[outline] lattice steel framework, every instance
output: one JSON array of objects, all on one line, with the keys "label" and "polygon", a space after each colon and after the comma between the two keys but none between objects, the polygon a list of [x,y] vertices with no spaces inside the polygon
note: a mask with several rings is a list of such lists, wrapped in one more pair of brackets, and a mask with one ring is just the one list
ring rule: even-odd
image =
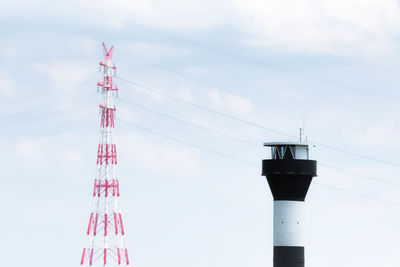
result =
[{"label": "lattice steel framework", "polygon": [[117,156],[114,132],[114,120],[116,109],[114,105],[114,99],[117,95],[118,89],[113,83],[113,75],[115,77],[116,67],[112,60],[113,46],[108,51],[103,42],[104,60],[99,63],[101,72],[103,73],[103,80],[97,83],[98,91],[102,96],[102,102],[99,106],[100,114],[100,141],[98,146],[96,176],[94,182],[92,211],[90,215],[87,231],[87,241],[82,254],[81,261],[81,265],[98,266],[114,266],[118,265],[129,266],[130,264],[124,237],[125,233],[119,201],[120,195],[118,178],[117,173]]}]

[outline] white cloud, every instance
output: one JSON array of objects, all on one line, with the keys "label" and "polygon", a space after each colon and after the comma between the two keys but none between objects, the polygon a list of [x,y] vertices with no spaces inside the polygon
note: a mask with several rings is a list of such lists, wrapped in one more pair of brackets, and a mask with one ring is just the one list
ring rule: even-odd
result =
[{"label": "white cloud", "polygon": [[34,63],[33,67],[40,73],[44,74],[50,78],[52,82],[62,82],[68,81],[75,82],[84,80],[95,74],[97,67],[96,65],[91,63],[85,62],[58,61],[50,61],[46,62],[38,62]]},{"label": "white cloud", "polygon": [[[232,12],[227,12],[231,6],[228,1],[199,1],[195,0],[179,1],[175,0],[171,1],[155,0],[141,1],[117,0],[111,2],[105,0],[97,2],[95,7],[91,1],[78,1],[79,6],[91,12],[96,12],[99,14],[104,14],[110,23],[116,26],[121,27],[131,22],[147,25],[153,27],[169,29],[199,29],[210,28],[217,24],[222,23],[225,19],[227,15],[232,14]],[[104,13],[104,9],[110,12]],[[221,15],[225,12],[225,16]]]},{"label": "white cloud", "polygon": [[125,145],[119,148],[119,156],[125,160],[129,158],[129,162],[135,162],[136,167],[152,172],[162,172],[168,174],[184,174],[199,173],[201,169],[199,160],[196,151],[195,153],[192,149],[182,148],[174,144],[170,146],[163,143],[156,143],[148,139],[138,135],[122,135],[120,134],[118,138],[118,143],[122,143]]},{"label": "white cloud", "polygon": [[400,30],[400,7],[397,1],[389,0],[381,1],[377,0],[365,1],[360,0],[342,1],[322,1],[304,0],[300,1],[258,0],[251,0],[247,1],[237,0],[236,5],[240,11],[241,23],[237,25],[247,32],[254,35],[247,42],[254,44],[278,46],[287,50],[309,50],[320,53],[342,54],[353,53],[383,53],[392,52],[394,48],[394,42],[392,38]]},{"label": "white cloud", "polygon": [[25,166],[29,166],[44,167],[48,166],[46,158],[45,148],[47,144],[45,142],[31,138],[16,143],[13,147],[13,151],[16,156],[19,160]]},{"label": "white cloud", "polygon": [[375,125],[371,125],[365,130],[366,134],[360,134],[354,131],[349,133],[349,138],[356,144],[369,147],[373,147],[375,151],[383,151],[393,147],[392,145],[398,143],[399,137],[398,135],[400,128],[397,126],[387,122],[385,123]]},{"label": "white cloud", "polygon": [[193,65],[188,67],[187,67],[185,71],[191,75],[196,76],[201,76],[199,77],[205,76],[210,74],[210,69],[208,67],[204,66],[199,66]]},{"label": "white cloud", "polygon": [[136,111],[130,108],[129,105],[123,102],[121,103],[124,105],[120,105],[117,102],[118,108],[116,112],[116,118],[117,118],[124,121],[128,121],[134,123],[138,122],[140,119],[140,114]]},{"label": "white cloud", "polygon": [[94,40],[90,38],[81,38],[73,37],[69,39],[69,44],[70,42],[71,46],[76,46],[82,51],[83,51],[88,54],[92,54],[98,51],[97,49],[98,47],[98,43]]},{"label": "white cloud", "polygon": [[0,90],[0,95],[5,96],[9,96],[13,95],[16,89],[16,83],[12,77],[5,71],[0,69],[0,78],[2,85],[1,83]]},{"label": "white cloud", "polygon": [[[400,6],[398,2],[393,0],[375,0],[365,1],[361,0],[339,1],[330,0],[326,1],[304,0],[294,2],[287,0],[254,0],[216,1],[162,1],[158,0],[134,2],[126,0],[118,0],[113,2],[101,1],[97,5],[99,14],[103,14],[103,10],[113,10],[104,15],[109,16],[109,23],[122,27],[134,23],[157,28],[177,30],[186,30],[207,29],[224,25],[231,25],[242,30],[250,36],[245,42],[255,44],[272,46],[291,51],[306,50],[318,53],[343,54],[353,53],[364,54],[373,54],[392,53],[395,49],[393,38],[400,29]],[[96,13],[91,1],[84,2],[80,1],[77,5],[86,11]]]},{"label": "white cloud", "polygon": [[0,41],[0,54],[7,60],[15,60],[16,57],[18,53],[17,45],[18,47],[18,42],[16,39],[10,38],[2,38]]},{"label": "white cloud", "polygon": [[301,92],[297,91],[284,91],[286,92],[282,92],[282,94],[284,97],[288,97],[295,98],[299,100],[303,99],[304,97],[304,96]]},{"label": "white cloud", "polygon": [[80,161],[81,159],[81,155],[78,151],[70,149],[67,149],[65,152],[66,159],[69,161],[73,162]]},{"label": "white cloud", "polygon": [[146,42],[129,42],[127,43],[123,43],[118,49],[119,53],[125,53],[135,57],[135,58],[153,61],[168,58],[176,58],[185,54],[187,51],[179,49],[175,47]]},{"label": "white cloud", "polygon": [[[18,1],[14,4],[8,4],[2,13],[6,15],[17,12],[21,15],[55,17],[69,21],[73,13],[73,23],[79,24],[88,23],[97,27],[113,26],[118,28],[129,27],[132,22],[135,27],[146,27],[173,30],[200,30],[216,28],[228,25],[234,28],[238,28],[248,34],[246,44],[269,46],[290,51],[308,50],[315,53],[344,54],[356,53],[361,54],[389,54],[395,51],[394,38],[400,30],[400,4],[393,0],[371,0],[367,1],[359,0],[338,1],[332,0],[323,1],[309,0],[292,1],[286,0],[258,0],[212,1],[208,0],[200,1],[194,0],[180,1],[176,0],[168,1],[156,0],[140,1],[118,0],[113,1],[99,0],[95,4],[90,0],[83,1],[53,2],[41,1],[41,4],[31,5],[25,1]],[[143,44],[136,44],[136,48],[156,56],[159,52],[157,47],[143,47]],[[88,52],[93,46],[90,40],[83,40],[81,44]],[[44,4],[50,7],[43,10]]]},{"label": "white cloud", "polygon": [[221,93],[220,91],[213,89],[215,90],[210,90],[208,93],[209,98],[212,100],[213,104],[225,110],[234,112],[239,113],[249,113],[253,110],[253,105],[250,99],[240,96],[235,95],[230,93]]},{"label": "white cloud", "polygon": [[[47,85],[46,97],[49,101],[46,103],[48,107],[52,107],[57,111],[64,112],[67,116],[74,115],[78,112],[81,114],[90,114],[94,110],[89,107],[96,105],[96,83],[101,80],[101,76],[97,71],[97,67],[95,64],[91,64],[84,62],[62,61],[49,61],[45,62],[41,62],[33,63],[33,67],[36,71],[45,75],[50,81]],[[87,105],[82,105],[84,103]]]},{"label": "white cloud", "polygon": [[178,86],[175,90],[174,95],[181,99],[183,99],[187,101],[192,101],[192,94],[190,89],[186,86]]}]

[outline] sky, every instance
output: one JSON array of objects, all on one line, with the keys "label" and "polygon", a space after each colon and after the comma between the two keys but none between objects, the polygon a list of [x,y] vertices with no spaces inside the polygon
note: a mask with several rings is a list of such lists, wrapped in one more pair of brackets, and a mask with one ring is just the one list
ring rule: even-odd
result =
[{"label": "sky", "polygon": [[311,157],[318,161],[318,176],[314,180],[307,195],[306,262],[307,267],[399,266],[398,248],[400,215],[399,150],[400,112],[399,108],[400,60],[400,2],[390,0],[334,0],[317,1],[257,0],[183,1],[71,0],[3,1],[0,13],[0,80],[1,160],[3,164],[1,204],[1,265],[9,267],[30,266],[78,267],[91,208],[99,130],[97,82],[101,79],[97,64],[102,60],[102,42],[114,47],[114,61],[117,66],[116,82],[119,88],[116,127],[121,203],[125,220],[126,239],[133,266],[247,267],[272,266],[272,197],[265,178],[261,176],[261,160],[269,156],[269,151],[262,146],[263,142],[297,141],[302,126],[311,148]]}]

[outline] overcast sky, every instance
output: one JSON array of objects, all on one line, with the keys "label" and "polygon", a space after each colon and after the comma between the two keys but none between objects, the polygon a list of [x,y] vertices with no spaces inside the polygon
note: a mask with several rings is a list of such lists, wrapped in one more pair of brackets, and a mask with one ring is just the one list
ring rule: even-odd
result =
[{"label": "overcast sky", "polygon": [[272,198],[265,179],[261,174],[261,161],[269,152],[261,146],[263,142],[296,140],[304,118],[306,135],[312,147],[311,156],[318,161],[318,174],[307,196],[307,229],[306,262],[308,267],[399,266],[400,212],[400,136],[399,86],[400,82],[400,3],[393,0],[326,0],[322,1],[250,0],[186,0],[40,1],[15,0],[2,2],[0,13],[0,85],[1,159],[3,168],[0,223],[2,266],[72,267],[79,264],[92,202],[91,194],[95,173],[99,123],[96,84],[101,78],[97,65],[102,58],[101,42],[115,46],[114,61],[117,65],[119,98],[116,102],[117,110],[116,130],[121,198],[129,253],[136,267],[207,267],[272,267]]}]

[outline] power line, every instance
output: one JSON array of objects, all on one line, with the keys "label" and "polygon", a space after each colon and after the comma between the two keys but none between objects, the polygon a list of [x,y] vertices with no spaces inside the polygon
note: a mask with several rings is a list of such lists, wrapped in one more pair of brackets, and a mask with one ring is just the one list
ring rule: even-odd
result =
[{"label": "power line", "polygon": [[[10,122],[15,123],[15,119],[22,118],[26,120],[26,119],[30,117],[34,117],[38,115],[42,115],[48,113],[52,113],[55,111],[51,110],[43,110],[43,105],[41,102],[40,108],[29,108],[24,110],[20,112],[9,113],[0,115],[0,120],[3,124],[4,123]],[[74,96],[78,96],[87,97],[92,96],[96,94],[95,92],[89,92],[91,93],[78,94],[74,94]],[[86,101],[86,99],[84,98],[79,98],[73,102],[75,103],[82,102],[82,100]],[[60,103],[57,101],[51,103],[54,104],[63,104],[63,102]],[[61,96],[63,97],[62,101],[67,96],[71,96],[71,94]]]},{"label": "power line", "polygon": [[[158,36],[161,35],[173,40],[193,46],[208,51],[230,58],[236,58],[237,60],[261,67],[265,69],[270,69],[288,74],[289,75],[298,77],[302,78],[306,77],[310,80],[318,81],[319,82],[329,83],[340,90],[350,91],[360,93],[371,95],[371,92],[363,90],[355,90],[346,86],[346,84],[331,79],[321,78],[319,80],[315,79],[314,72],[313,74],[307,73],[303,71],[299,73],[289,73],[286,69],[279,66],[275,64],[274,66],[266,66],[263,62],[255,61],[250,58],[240,54],[236,53],[229,53],[225,50],[219,49],[214,48],[183,37],[164,32],[160,32],[148,27],[141,25],[136,24],[129,22],[128,24],[132,25],[137,28],[140,28],[148,32],[156,33]],[[69,4],[63,1],[57,1],[58,3],[87,14],[93,16],[97,18],[98,16],[86,9]],[[113,20],[105,14],[101,16],[111,21]],[[376,97],[380,96],[377,91],[372,95]]]},{"label": "power line", "polygon": [[379,159],[364,155],[358,153],[343,149],[335,147],[325,144],[312,141],[309,141],[316,145],[330,149],[336,151],[348,154],[361,158],[367,159],[369,160],[378,162],[383,164],[390,165],[394,167],[400,167],[400,164],[395,163]]},{"label": "power line", "polygon": [[319,162],[319,165],[341,172],[347,173],[352,175],[357,176],[371,180],[384,183],[391,185],[398,186],[400,186],[400,184],[395,182],[393,182],[379,178],[372,176],[359,173],[336,167]]},{"label": "power line", "polygon": [[[24,122],[28,123],[33,121],[36,126],[39,122],[32,120],[35,119],[40,115],[40,118],[42,118],[47,114],[52,115],[49,117],[47,116],[45,121],[43,121],[42,125],[33,129],[29,128],[30,131],[24,133],[24,132],[18,129],[18,135],[9,136],[5,136],[0,139],[0,144],[1,142],[5,143],[9,141],[6,140],[10,140],[17,139],[25,137],[20,134],[25,134],[25,136],[30,136],[35,133],[40,132],[48,125],[63,120],[63,117],[60,118],[60,115],[69,115],[67,116],[75,115],[79,115],[78,120],[82,119],[81,111],[74,108],[72,111],[66,112],[61,112],[53,110],[31,110],[30,113],[36,114],[32,118],[28,116],[28,117],[25,116],[21,118],[15,117],[5,121],[14,125],[19,122],[14,119],[18,119]],[[68,122],[64,124],[56,125],[55,127],[49,128],[52,129],[61,126],[73,123],[76,121],[76,118],[72,119],[67,118]],[[75,104],[81,102],[82,98],[74,102]],[[0,120],[3,122],[5,119]],[[15,114],[18,116],[21,114]],[[23,112],[26,113],[27,111]],[[94,101],[89,101],[92,102]]]},{"label": "power line", "polygon": [[[4,125],[11,125],[11,128],[17,128],[17,134],[9,135],[8,131],[3,131],[1,135],[0,141],[14,138],[19,136],[27,132],[31,132],[40,131],[44,129],[49,125],[63,121],[73,121],[82,119],[82,111],[73,106],[72,111],[66,112],[62,110],[58,110],[53,108],[39,109],[34,109],[25,111],[21,113],[17,113],[13,116],[6,118],[0,119],[0,122]],[[74,101],[74,104],[82,103],[82,100],[88,101],[84,97]],[[87,103],[93,102],[92,98],[91,101]],[[35,126],[37,130],[33,129]],[[78,114],[78,117],[74,116]]]},{"label": "power line", "polygon": [[[136,128],[167,139],[189,146],[197,149],[203,151],[225,158],[244,164],[248,166],[255,167],[259,170],[259,165],[237,158],[221,153],[217,151],[211,150],[202,146],[196,145],[174,137],[143,127],[137,124],[133,123],[121,119],[117,119],[120,121],[128,125]],[[313,184],[315,184],[338,191],[353,195],[360,197],[367,198],[376,201],[396,206],[400,206],[400,203],[398,203],[381,199],[370,196],[363,194],[347,190],[337,187],[316,182],[313,181]]]},{"label": "power line", "polygon": [[[33,131],[23,136],[8,138],[4,138],[0,139],[0,145],[13,142],[18,143],[16,144],[23,142],[24,139],[32,137],[36,137],[40,136],[45,137],[52,136],[71,128],[74,128],[78,130],[82,129],[87,126],[95,122],[94,120],[90,119],[91,120],[87,120],[76,123],[77,122],[70,122],[58,125],[57,126],[46,129],[46,132],[50,131],[54,131],[52,133],[42,134],[38,131]],[[43,128],[39,128],[41,129],[35,129],[38,130],[43,130]]]},{"label": "power line", "polygon": [[125,79],[119,76],[117,76],[117,78],[127,83],[138,87],[159,95],[169,98],[174,100],[194,107],[198,109],[202,110],[219,115],[219,116],[227,118],[246,124],[272,132],[280,135],[289,136],[287,137],[297,138],[297,136],[280,131],[270,128],[263,126],[259,124],[242,119],[235,117],[231,115],[227,114],[208,108],[194,103],[174,96],[167,94],[135,82]]},{"label": "power line", "polygon": [[[400,72],[383,69],[379,67],[363,62],[356,62],[347,58],[345,58],[333,55],[329,55],[330,58],[334,58],[335,60],[345,64],[362,67],[364,69],[374,71],[378,71],[386,73],[393,75],[400,75]],[[275,43],[275,45],[280,47],[285,46],[294,49],[298,50],[293,42],[285,41],[281,40],[277,41],[275,39],[271,38],[266,39],[265,37],[259,34],[252,33],[240,31],[240,33],[247,36],[252,37],[257,40],[263,41],[267,44]],[[324,56],[323,54],[305,49],[301,49],[301,52],[313,56],[321,57]],[[225,24],[221,24],[216,26],[220,28],[225,28],[231,31],[238,31],[231,25]]]},{"label": "power line", "polygon": [[[141,61],[153,67],[174,75],[175,76],[179,76],[185,79],[193,81],[198,84],[202,84],[211,88],[217,89],[231,94],[247,98],[248,96],[241,94],[230,89],[225,88],[214,84],[208,81],[201,79],[192,77],[192,76],[182,73],[178,71],[169,69],[165,67],[143,59],[139,59]],[[273,107],[269,107],[269,109],[278,110],[276,111],[290,113],[294,115],[298,115],[298,112],[289,111],[284,109]],[[329,121],[329,126],[333,123],[337,125],[342,125],[341,128],[355,130],[355,127],[343,126],[343,123]],[[317,121],[321,121],[327,123],[324,119],[308,115],[303,115],[308,119]],[[123,50],[123,49],[119,48],[119,52],[128,55],[132,55],[128,52]],[[368,131],[361,129],[365,133]],[[136,57],[135,60],[138,60]],[[358,127],[357,130],[360,130]]]},{"label": "power line", "polygon": [[14,102],[20,100],[18,99],[39,95],[46,92],[51,91],[62,88],[72,86],[72,88],[74,88],[84,84],[84,83],[89,81],[95,78],[93,74],[93,73],[87,76],[91,77],[90,78],[84,79],[78,81],[72,82],[73,83],[64,81],[49,83],[52,84],[44,87],[39,87],[39,90],[35,89],[30,89],[20,92],[21,95],[17,96],[14,96],[7,98],[8,103],[9,101]]},{"label": "power line", "polygon": [[131,126],[142,130],[148,132],[174,141],[203,151],[219,156],[248,165],[249,166],[258,167],[258,165],[241,159],[212,150],[198,145],[193,144],[177,138],[173,137],[167,135],[141,126],[121,119],[117,119],[120,121],[126,124]]},{"label": "power line", "polygon": [[174,120],[179,122],[205,131],[225,137],[233,140],[236,141],[250,145],[254,147],[258,147],[260,148],[262,147],[258,144],[253,143],[246,140],[242,139],[211,129],[192,122],[187,121],[171,115],[150,108],[133,102],[121,99],[118,100],[126,104],[131,105],[146,111],[151,112],[163,117]]},{"label": "power line", "polygon": [[[242,122],[247,124],[286,136],[291,137],[297,138],[297,136],[290,134],[274,130],[275,129],[268,128],[261,125],[231,116],[227,114],[223,114],[214,110],[209,109],[190,102],[190,105],[212,112],[221,116],[227,117],[234,120]],[[234,56],[239,59],[243,61],[249,62],[253,64],[259,65],[265,68],[266,66],[259,62],[255,62],[241,56],[228,54],[224,51],[213,49],[212,48],[197,44],[196,42],[177,37],[172,36],[169,34],[164,33],[162,34],[171,38],[191,44],[199,47],[203,49],[210,50],[216,52],[225,56],[233,57]],[[362,158],[374,161],[393,166],[400,167],[400,164],[374,158],[350,151],[338,148],[328,145],[320,143],[312,142],[320,146],[331,149],[336,151],[345,153]],[[169,95],[163,94],[160,92],[149,88],[145,88],[146,89],[179,101],[187,103],[189,102]],[[70,7],[86,12],[90,14],[90,12],[81,8],[76,7],[68,4],[62,1],[58,1],[61,3]],[[135,25],[135,26],[144,28],[150,31],[155,31],[148,28],[141,26]],[[142,85],[136,84],[138,83],[131,82],[137,86],[144,88]],[[118,77],[122,80],[124,80],[129,83],[131,81],[128,81],[120,77]],[[312,76],[308,78],[313,79]],[[343,88],[341,85],[340,87],[342,90]],[[276,69],[280,70],[279,68]]]},{"label": "power line", "polygon": [[[239,122],[277,134],[297,139],[297,136],[267,127],[264,126],[257,123],[253,122],[243,119],[224,113],[220,112],[198,104],[164,93],[158,90],[153,89],[149,87],[127,79],[117,76],[118,79],[127,83],[151,92],[171,99],[185,104],[196,108],[202,110]],[[348,154],[355,156],[384,164],[389,165],[400,168],[400,164],[395,163],[375,158],[357,153],[325,144],[319,142],[315,142],[311,140],[309,140],[310,143],[336,151]]]},{"label": "power line", "polygon": [[[206,50],[210,50],[214,52],[222,54],[226,56],[233,57],[238,55],[223,54],[223,51],[214,49],[195,42],[195,41],[187,39],[183,37],[174,35],[170,33],[162,32],[158,31],[153,28],[131,22],[126,23],[137,28],[163,36],[173,40],[189,44],[200,48]],[[276,45],[289,47],[293,48],[296,45],[287,41],[277,41],[273,39],[265,39],[265,37],[259,34],[240,31],[232,25],[226,24],[219,24],[214,26],[214,28],[227,29],[231,31],[237,31],[244,35],[263,41],[267,43],[275,42]],[[349,65],[361,67],[368,70],[379,71],[395,75],[399,75],[400,73],[395,71],[387,70],[381,68],[370,64],[357,62],[337,56],[331,55],[330,56],[343,63]],[[87,15],[92,16],[92,18],[98,19],[99,17],[97,13],[92,12],[87,9],[73,5],[64,1],[57,0],[56,3],[63,5],[81,12]],[[300,50],[312,56],[322,56],[321,53],[311,51],[304,49]],[[112,22],[113,18],[109,17],[107,14],[103,13],[100,18],[104,19],[105,18]],[[255,63],[249,60],[247,60],[251,63]]]},{"label": "power line", "polygon": [[[239,95],[239,94],[229,89],[226,89],[216,85],[208,81],[192,77],[192,76],[179,72],[175,70],[171,70],[165,67],[143,59],[139,59],[141,61],[153,67],[161,70],[168,73],[172,74],[176,76],[180,76],[186,79],[188,79],[194,81],[194,82],[203,84],[209,87],[215,88],[229,93]],[[131,56],[131,54],[123,49],[119,48],[118,51],[123,53],[124,54]],[[138,60],[136,57],[135,60]]]},{"label": "power line", "polygon": [[[46,131],[46,128],[45,127],[50,124],[45,124],[47,125],[41,125],[40,127],[36,127],[34,130],[30,129],[30,131],[26,132],[19,131],[19,135],[9,136],[2,137],[0,140],[0,142],[7,142],[7,141],[20,138],[30,136],[36,133],[40,132],[45,129]],[[51,128],[49,129],[53,129],[63,125],[74,124],[75,121],[77,121],[75,118],[74,120],[70,120],[65,123],[62,123]],[[48,120],[47,123],[52,123],[61,121],[60,120],[60,118],[54,117],[56,118],[52,118],[49,122]],[[72,114],[76,113],[81,114],[81,112],[76,111],[72,113]],[[60,115],[62,113],[58,113],[58,114],[53,112],[52,114]],[[81,115],[77,120],[82,119]],[[68,114],[71,115],[71,113]],[[25,136],[22,136],[24,135],[25,133]]]},{"label": "power line", "polygon": [[[205,131],[220,135],[220,136],[231,139],[235,141],[240,142],[253,147],[257,147],[261,149],[263,148],[262,146],[254,143],[249,142],[243,139],[237,138],[233,136],[220,132],[211,129],[203,126],[201,126],[195,123],[186,121],[174,116],[150,108],[130,101],[119,99],[121,102],[138,107],[138,108],[154,113],[158,115],[166,118],[175,120],[181,123],[186,124],[192,127],[198,128]],[[319,162],[319,165],[322,166],[342,172],[368,179],[396,186],[400,186],[399,183],[392,182],[372,176],[367,175],[355,172],[340,168],[332,166]]]},{"label": "power line", "polygon": [[313,181],[313,184],[331,189],[345,193],[365,198],[379,202],[380,202],[400,207],[400,203],[390,201],[377,198],[367,195],[356,192],[351,191],[347,190],[337,187]]}]

